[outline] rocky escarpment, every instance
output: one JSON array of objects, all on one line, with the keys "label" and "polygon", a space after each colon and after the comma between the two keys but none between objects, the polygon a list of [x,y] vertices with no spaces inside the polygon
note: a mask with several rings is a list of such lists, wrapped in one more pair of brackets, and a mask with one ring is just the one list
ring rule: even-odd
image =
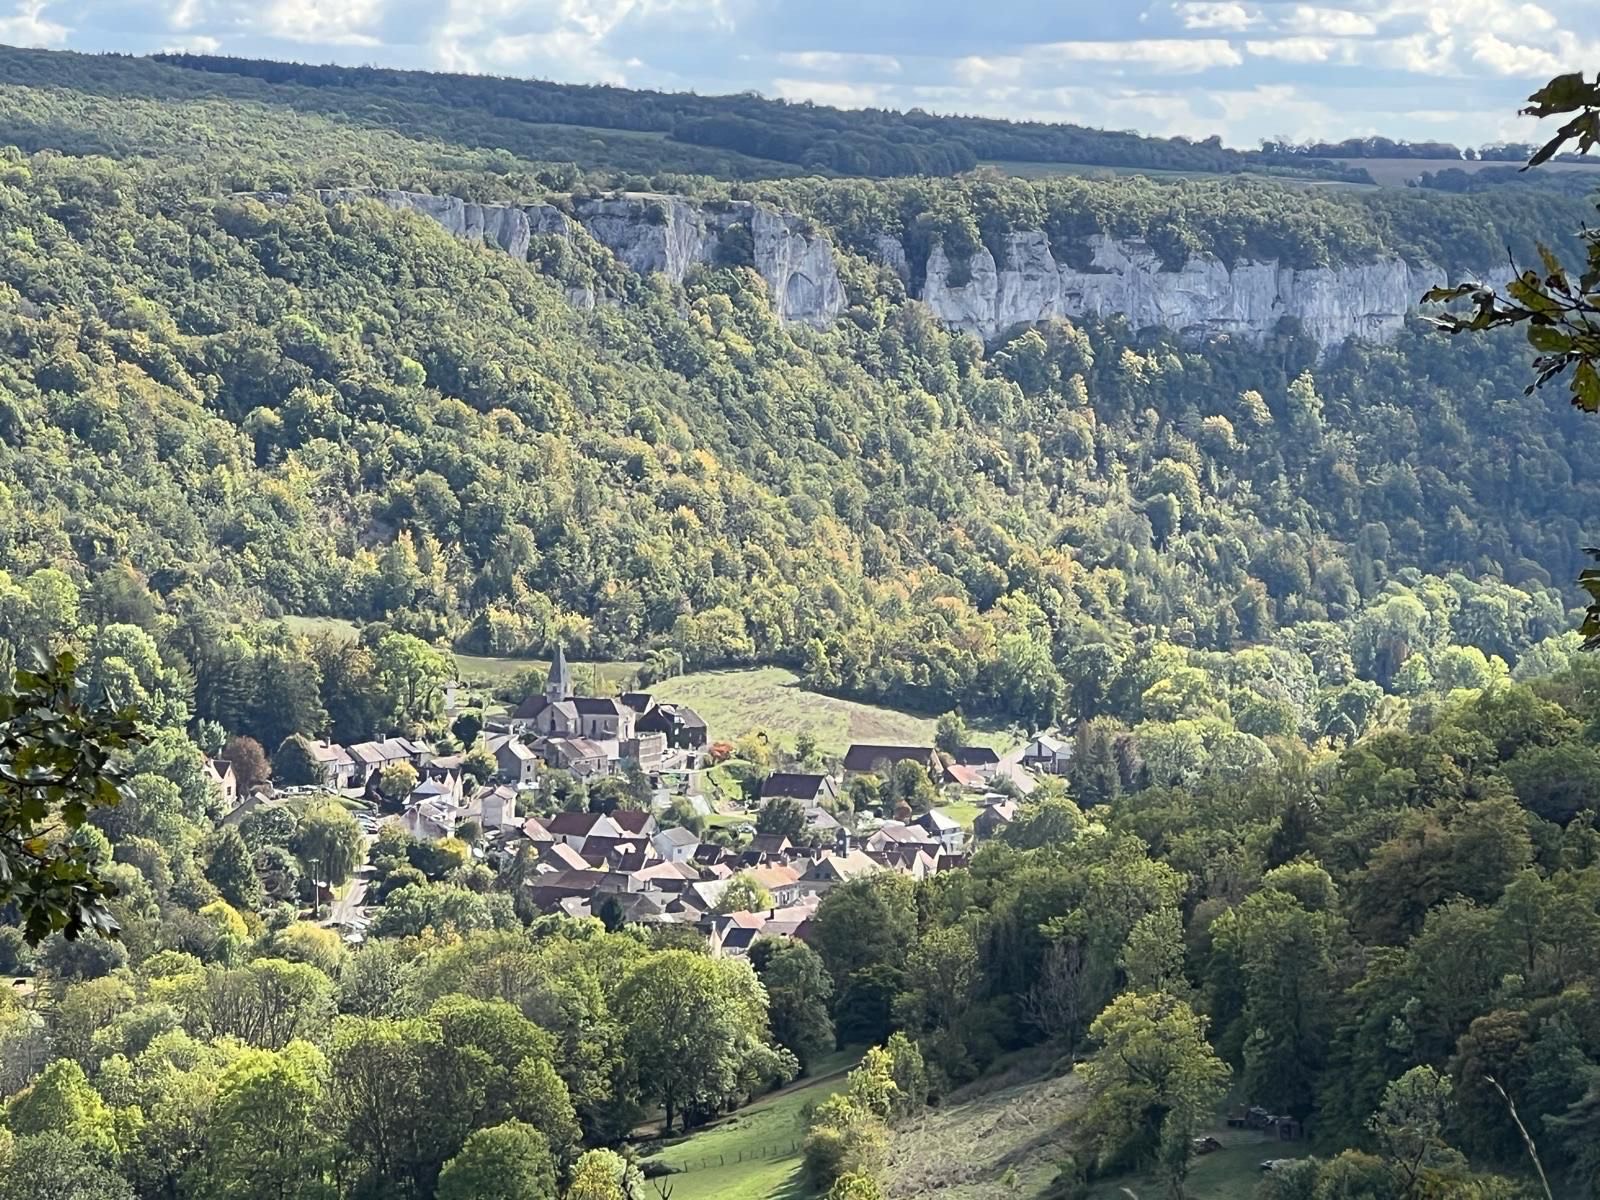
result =
[{"label": "rocky escarpment", "polygon": [[[1176,269],[1166,270],[1155,251],[1139,240],[1119,241],[1098,234],[1089,239],[1087,267],[1058,261],[1043,231],[1009,233],[1004,244],[1005,265],[999,268],[989,250],[980,247],[959,272],[937,245],[929,255],[923,299],[942,322],[990,339],[1015,326],[1051,318],[1122,315],[1135,327],[1161,326],[1191,337],[1225,333],[1258,342],[1276,329],[1282,317],[1297,318],[1308,335],[1327,348],[1354,337],[1385,342],[1403,329],[1404,318],[1427,289],[1445,281],[1446,271],[1428,264],[1414,265],[1394,256],[1324,267],[1296,268],[1271,259],[1226,264],[1211,254],[1195,253]],[[903,264],[879,255],[884,264],[903,272]]]},{"label": "rocky escarpment", "polygon": [[[697,205],[674,196],[638,193],[579,201],[574,207],[576,220],[551,204],[488,204],[395,189],[320,189],[315,193],[325,204],[373,198],[396,210],[413,212],[435,221],[456,237],[493,246],[522,261],[527,259],[534,235],[552,235],[572,240],[575,222],[633,271],[662,273],[678,284],[696,264],[751,265],[763,276],[780,319],[821,327],[831,322],[846,305],[832,245],[796,216],[749,202],[731,202],[714,207]],[[592,305],[595,297],[585,289],[569,289],[569,298],[581,305]],[[257,198],[279,203],[289,198],[282,193],[256,193]]]},{"label": "rocky escarpment", "polygon": [[[990,250],[981,246],[964,264],[953,263],[938,244],[929,253],[920,298],[941,322],[990,340],[1018,326],[1055,318],[1123,316],[1136,327],[1159,326],[1193,337],[1224,333],[1258,342],[1274,332],[1283,318],[1295,318],[1318,344],[1329,348],[1353,337],[1374,341],[1392,339],[1425,290],[1447,280],[1444,270],[1390,256],[1323,267],[1297,268],[1271,259],[1225,263],[1209,253],[1193,253],[1182,266],[1167,270],[1156,252],[1143,241],[1095,235],[1063,262],[1042,230],[1006,234],[999,265]],[[325,203],[367,198],[432,219],[459,238],[490,245],[525,261],[536,235],[575,239],[579,227],[632,271],[663,274],[678,284],[696,264],[753,266],[765,279],[780,319],[823,328],[846,307],[834,247],[798,216],[746,201],[701,204],[665,194],[631,193],[577,200],[569,213],[551,204],[500,205],[399,190],[327,188],[316,193]],[[912,276],[909,255],[899,239],[880,232],[870,246],[870,256],[908,282]],[[575,286],[567,292],[573,303],[587,307],[596,302],[593,289]],[[288,198],[272,192],[258,197],[277,202]]]}]

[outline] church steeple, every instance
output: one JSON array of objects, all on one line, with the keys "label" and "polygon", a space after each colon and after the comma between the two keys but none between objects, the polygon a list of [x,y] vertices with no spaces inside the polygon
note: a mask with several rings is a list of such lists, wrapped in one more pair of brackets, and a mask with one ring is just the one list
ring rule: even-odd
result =
[{"label": "church steeple", "polygon": [[552,703],[563,701],[572,695],[571,680],[562,645],[558,643],[547,680],[545,696]]}]

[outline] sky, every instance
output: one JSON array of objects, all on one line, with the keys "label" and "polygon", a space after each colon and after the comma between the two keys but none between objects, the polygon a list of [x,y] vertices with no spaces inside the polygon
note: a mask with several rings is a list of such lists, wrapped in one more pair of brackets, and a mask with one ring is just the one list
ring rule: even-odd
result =
[{"label": "sky", "polygon": [[1538,137],[1534,122],[1514,116],[1520,101],[1554,73],[1600,67],[1600,0],[1320,0],[632,0],[0,0],[0,43],[93,51],[151,52],[176,49],[288,60],[451,70],[712,93],[744,92],[851,107],[873,106],[1061,121],[1162,135],[1221,136],[1229,145],[1252,146],[1264,138],[1331,139],[1372,134],[1473,145]]}]

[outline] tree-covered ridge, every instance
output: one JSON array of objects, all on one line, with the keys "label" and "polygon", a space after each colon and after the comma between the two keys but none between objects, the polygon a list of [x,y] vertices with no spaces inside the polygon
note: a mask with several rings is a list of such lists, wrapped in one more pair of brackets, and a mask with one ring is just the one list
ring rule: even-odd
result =
[{"label": "tree-covered ridge", "polygon": [[[574,162],[586,169],[652,174],[664,170],[741,180],[803,173],[880,176],[958,174],[984,161],[1024,161],[1219,173],[1251,172],[1368,182],[1365,171],[1296,153],[1231,150],[1212,139],[1161,138],[1070,125],[878,110],[850,110],[741,95],[713,96],[414,71],[310,65],[177,54],[140,58],[7,48],[0,48],[0,83],[48,92],[69,108],[88,96],[159,106],[204,119],[250,126],[267,113],[301,124],[318,120],[351,129],[456,147],[457,154],[489,152],[547,162]],[[0,107],[0,139],[30,148],[51,147],[85,153],[152,154],[205,146],[193,133],[152,121],[100,113],[95,132],[39,115],[35,106],[14,97]],[[226,115],[216,111],[220,102],[236,110]]]},{"label": "tree-covered ridge", "polygon": [[747,94],[716,97],[634,90],[606,85],[569,85],[533,80],[287,63],[190,54],[157,55],[162,63],[232,79],[258,80],[295,95],[291,103],[325,104],[331,101],[311,99],[319,92],[337,97],[331,103],[343,109],[354,95],[371,107],[410,114],[461,111],[512,121],[584,126],[664,133],[677,143],[722,149],[754,159],[855,176],[948,175],[969,170],[981,160],[1056,162],[1213,172],[1287,168],[1322,177],[1366,180],[1365,172],[1300,155],[1236,151],[1222,147],[1219,137],[1201,141],[1092,129],[1068,124],[934,115],[918,110],[840,109],[807,101],[794,103]]},{"label": "tree-covered ridge", "polygon": [[[1410,571],[1504,577],[1526,593],[1511,608],[1543,614],[1494,640],[1447,631],[1510,662],[1563,622],[1557,581],[1577,563],[1592,502],[1592,431],[1558,406],[1519,394],[1515,357],[1494,344],[1463,351],[1418,332],[1387,348],[1349,346],[1326,360],[1290,330],[1260,351],[1221,341],[1200,352],[1113,324],[1026,332],[992,351],[939,329],[890,277],[856,258],[845,263],[852,309],[822,334],[779,325],[759,279],[739,267],[698,271],[679,298],[663,280],[620,271],[597,248],[542,239],[530,264],[457,242],[427,222],[365,203],[326,206],[305,197],[272,209],[246,198],[177,193],[187,178],[91,160],[10,156],[3,174],[4,396],[4,545],[14,576],[61,565],[84,580],[125,562],[174,610],[326,613],[394,622],[428,637],[491,653],[538,652],[558,640],[597,657],[680,649],[692,663],[790,662],[823,685],[937,709],[961,702],[1044,718],[1079,646],[1121,647],[1144,626],[1208,648],[1267,641],[1301,622],[1349,623]],[[574,311],[560,284],[600,273],[621,303]],[[1022,700],[1008,673],[1039,668],[1043,700]]]}]

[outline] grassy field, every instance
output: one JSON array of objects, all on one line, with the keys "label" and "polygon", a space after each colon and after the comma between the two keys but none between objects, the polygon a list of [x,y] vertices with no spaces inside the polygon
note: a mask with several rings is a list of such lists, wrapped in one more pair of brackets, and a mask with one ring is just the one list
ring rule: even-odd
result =
[{"label": "grassy field", "polygon": [[1015,177],[1029,179],[1043,179],[1066,176],[1122,175],[1140,175],[1158,178],[1222,178],[1220,174],[1209,172],[1193,172],[1165,169],[1070,163],[1056,163],[1004,160],[981,161],[979,166],[994,169]]},{"label": "grassy field", "polygon": [[818,1062],[812,1079],[759,1100],[722,1121],[664,1148],[651,1158],[655,1161],[689,1169],[670,1175],[673,1200],[803,1200],[812,1195],[800,1173],[801,1111],[806,1104],[824,1100],[844,1085],[844,1073],[859,1057],[859,1051],[846,1051]]},{"label": "grassy field", "polygon": [[[1282,1144],[1260,1132],[1224,1129],[1207,1131],[1223,1145],[1223,1149],[1193,1160],[1186,1186],[1186,1193],[1190,1200],[1246,1200],[1252,1196],[1262,1177],[1260,1164],[1264,1159],[1301,1157],[1310,1151],[1304,1143]],[[1137,1175],[1108,1180],[1091,1189],[1090,1200],[1125,1200],[1130,1193],[1145,1200],[1167,1195],[1166,1182],[1155,1175]]]},{"label": "grassy field", "polygon": [[[936,722],[934,717],[832,697],[805,690],[794,672],[776,666],[749,669],[691,673],[660,682],[650,689],[659,700],[688,704],[706,720],[711,740],[732,740],[752,729],[763,729],[773,738],[791,746],[797,733],[810,732],[824,754],[840,755],[853,742],[931,746]],[[974,740],[1000,749],[1019,741],[1007,731],[975,731]]]},{"label": "grassy field", "polygon": [[975,802],[967,801],[961,801],[956,803],[940,806],[937,810],[955,821],[968,831],[972,829],[977,815],[981,810],[981,806]]},{"label": "grassy field", "polygon": [[[1445,159],[1384,158],[1337,159],[1347,165],[1365,168],[1377,184],[1384,186],[1400,186],[1424,173],[1454,168],[1470,174],[1490,167],[1518,167],[1521,163]],[[1591,172],[1600,171],[1600,162],[1587,163],[1548,163],[1541,170],[1573,170]]]}]

